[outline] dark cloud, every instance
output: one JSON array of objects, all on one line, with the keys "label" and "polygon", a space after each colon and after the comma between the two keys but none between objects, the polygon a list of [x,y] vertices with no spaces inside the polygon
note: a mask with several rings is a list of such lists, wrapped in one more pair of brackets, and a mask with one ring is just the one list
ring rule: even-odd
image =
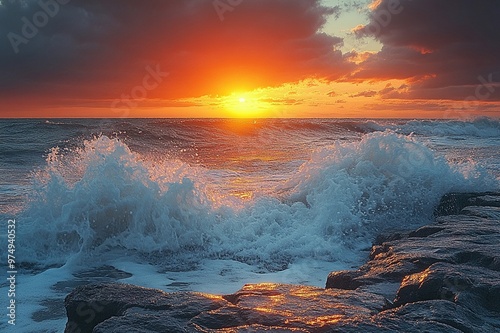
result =
[{"label": "dark cloud", "polygon": [[385,99],[392,99],[405,98],[408,94],[408,92],[409,86],[405,84],[398,86],[400,87],[395,87],[390,83],[388,83],[384,88],[380,90],[377,94],[381,97]]},{"label": "dark cloud", "polygon": [[[149,66],[169,73],[159,88],[149,92],[148,98],[174,98],[199,96],[205,94],[224,94],[232,91],[279,85],[286,82],[293,82],[310,77],[335,79],[346,74],[352,67],[337,49],[342,43],[342,39],[319,32],[328,16],[336,14],[338,10],[321,6],[319,0],[260,0],[246,1],[224,13],[222,22],[211,0],[152,0],[145,2],[130,0],[71,0],[47,0],[27,1],[3,1],[0,10],[0,96],[35,96],[39,99],[55,100],[59,98],[113,99],[141,84]],[[26,20],[41,27],[24,37],[23,30]],[[45,15],[41,3],[48,4],[54,15]],[[21,42],[14,34],[25,39]]]},{"label": "dark cloud", "polygon": [[384,87],[385,88],[381,90],[377,93],[383,96],[386,95],[393,93],[396,89],[393,87],[391,83],[389,83]]},{"label": "dark cloud", "polygon": [[303,101],[297,99],[287,98],[262,98],[264,99],[260,99],[259,101],[267,103],[274,105],[299,105],[303,104]]},{"label": "dark cloud", "polygon": [[[374,37],[384,44],[382,50],[369,58],[361,64],[361,69],[351,76],[352,80],[391,79],[405,79],[412,83],[411,88],[404,97],[409,98],[438,98],[461,99],[477,95],[485,100],[490,99],[500,99],[500,19],[500,2],[496,0],[399,0],[381,0],[370,15],[370,23],[355,30],[359,37]],[[486,87],[480,88],[484,81],[489,82]]]},{"label": "dark cloud", "polygon": [[[222,13],[215,9],[213,0],[151,0],[142,2],[135,0],[2,0],[0,6],[0,98],[3,110],[25,104],[51,106],[56,105],[107,107],[122,96],[136,91],[143,92],[154,106],[170,105],[163,100],[202,96],[206,94],[220,95],[314,78],[307,84],[311,87],[327,81],[371,81],[401,79],[409,84],[402,86],[388,86],[377,92],[368,89],[352,96],[379,97],[387,99],[449,99],[486,102],[500,99],[500,2],[496,0],[375,0],[368,25],[354,29],[358,37],[375,38],[383,44],[382,50],[375,54],[360,52],[341,53],[342,39],[321,32],[327,18],[348,10],[364,11],[367,0],[339,1],[334,9],[323,6],[321,0],[246,0]],[[274,103],[295,104],[295,98],[270,101]],[[159,73],[154,81],[152,70]]]},{"label": "dark cloud", "polygon": [[369,91],[363,91],[356,94],[350,95],[350,97],[372,97],[377,95],[377,92],[372,90],[367,90]]}]

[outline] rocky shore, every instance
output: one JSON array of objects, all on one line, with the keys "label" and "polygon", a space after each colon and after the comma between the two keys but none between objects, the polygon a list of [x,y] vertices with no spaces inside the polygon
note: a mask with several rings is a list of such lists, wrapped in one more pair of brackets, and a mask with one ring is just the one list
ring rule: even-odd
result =
[{"label": "rocky shore", "polygon": [[500,332],[500,193],[483,193],[479,194],[450,194],[445,196],[436,210],[436,222],[408,233],[396,232],[380,236],[375,240],[368,262],[355,271],[333,272],[328,276],[325,289],[298,285],[268,284],[249,284],[234,294],[222,296],[189,292],[169,293],[131,285],[111,283],[93,284],[77,287],[64,299],[68,320],[65,332],[95,333],[130,332],[295,332],[461,332],[469,333],[486,332]]}]

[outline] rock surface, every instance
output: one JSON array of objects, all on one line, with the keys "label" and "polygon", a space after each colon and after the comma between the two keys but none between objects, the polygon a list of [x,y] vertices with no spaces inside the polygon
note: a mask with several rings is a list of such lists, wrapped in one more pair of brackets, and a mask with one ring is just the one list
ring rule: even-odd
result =
[{"label": "rock surface", "polygon": [[488,193],[484,194],[451,194],[444,197],[436,212],[436,222],[406,234],[398,233],[379,237],[371,251],[370,260],[356,271],[332,272],[327,278],[326,289],[296,285],[270,284],[247,284],[235,294],[222,296],[197,293],[167,293],[157,290],[116,283],[93,284],[77,287],[65,299],[68,321],[65,332],[145,332],[379,332],[500,332],[500,194]]}]

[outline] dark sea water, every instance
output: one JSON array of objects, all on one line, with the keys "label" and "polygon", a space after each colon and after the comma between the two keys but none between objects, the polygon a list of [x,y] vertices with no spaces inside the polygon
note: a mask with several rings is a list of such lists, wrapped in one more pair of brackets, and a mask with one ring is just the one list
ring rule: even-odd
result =
[{"label": "dark sea water", "polygon": [[[18,317],[16,332],[61,332],[65,322],[61,299],[76,283],[114,279],[168,291],[187,290],[220,293],[234,292],[246,283],[267,281],[323,285],[328,271],[355,267],[365,260],[370,243],[378,233],[395,228],[410,228],[429,222],[442,194],[452,191],[500,190],[500,121],[482,118],[474,121],[293,119],[288,120],[116,119],[0,120],[0,218],[2,258],[1,272],[7,271],[7,219],[16,219],[16,247]],[[6,309],[8,298],[1,296],[0,307]],[[2,283],[0,295],[7,295],[7,283]]]}]

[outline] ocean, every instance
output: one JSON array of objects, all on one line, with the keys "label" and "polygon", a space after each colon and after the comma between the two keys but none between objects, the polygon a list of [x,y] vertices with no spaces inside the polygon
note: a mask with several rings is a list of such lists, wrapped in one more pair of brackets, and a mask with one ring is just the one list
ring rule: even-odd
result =
[{"label": "ocean", "polygon": [[[269,282],[297,283],[323,287],[329,271],[356,268],[366,260],[372,241],[377,234],[394,229],[410,229],[430,222],[441,197],[448,192],[498,191],[500,187],[500,120],[484,118],[466,121],[436,120],[272,119],[74,119],[0,120],[0,233],[1,261],[0,306],[3,310],[0,331],[10,328],[7,306],[13,298],[16,303],[15,332],[62,332],[66,321],[63,299],[76,285],[92,282],[117,281],[170,291],[194,291],[224,294],[235,292],[246,283]],[[11,285],[7,279],[13,269],[15,273],[15,297],[8,296]],[[15,221],[15,237],[9,235],[9,221]],[[15,257],[12,268],[7,267],[9,253]]]}]

